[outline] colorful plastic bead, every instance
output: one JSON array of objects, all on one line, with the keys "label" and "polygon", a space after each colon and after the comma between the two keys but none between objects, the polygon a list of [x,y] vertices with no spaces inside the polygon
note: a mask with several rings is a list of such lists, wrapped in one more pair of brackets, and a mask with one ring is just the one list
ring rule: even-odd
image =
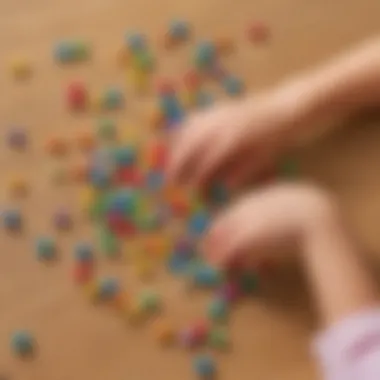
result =
[{"label": "colorful plastic bead", "polygon": [[98,121],[97,126],[97,133],[99,138],[106,140],[111,140],[115,139],[117,131],[116,127],[116,123],[112,120],[108,119],[102,119]]},{"label": "colorful plastic bead", "polygon": [[104,107],[109,110],[120,108],[123,106],[124,102],[124,95],[121,89],[114,87],[113,87],[106,89],[103,100],[104,102]]},{"label": "colorful plastic bead", "polygon": [[220,297],[215,297],[210,303],[208,307],[208,315],[211,320],[218,322],[223,322],[227,319],[228,313],[228,304],[224,299]]},{"label": "colorful plastic bead", "polygon": [[218,291],[218,295],[228,302],[232,303],[239,299],[242,293],[238,283],[235,281],[228,281],[230,282],[225,282]]},{"label": "colorful plastic bead", "polygon": [[19,356],[25,356],[33,354],[33,353],[35,349],[35,341],[32,335],[29,331],[24,330],[21,330],[14,332],[11,337],[11,347],[14,353]]},{"label": "colorful plastic bead", "polygon": [[210,222],[210,214],[205,211],[200,211],[195,213],[191,216],[191,217],[188,223],[188,229],[191,234],[196,235],[200,235],[204,233],[208,227]]},{"label": "colorful plastic bead", "polygon": [[78,242],[74,248],[74,252],[75,260],[82,263],[93,262],[94,259],[93,248],[89,243],[84,242],[80,242],[79,244]]},{"label": "colorful plastic bead", "polygon": [[107,187],[110,184],[111,180],[111,173],[106,169],[98,167],[94,167],[96,168],[91,168],[89,172],[89,179],[93,186],[99,189],[103,189]]},{"label": "colorful plastic bead", "polygon": [[128,47],[131,51],[136,52],[143,50],[146,48],[146,39],[144,35],[140,33],[132,32],[134,33],[128,33],[125,38],[126,43]]},{"label": "colorful plastic bead", "polygon": [[183,347],[187,349],[191,349],[195,347],[198,343],[196,338],[194,329],[190,327],[183,328],[185,329],[180,330],[178,334],[178,338],[179,344]]},{"label": "colorful plastic bead", "polygon": [[228,77],[224,78],[222,84],[226,93],[232,96],[235,96],[241,94],[244,89],[244,87],[243,83],[239,78],[232,76],[226,76]]},{"label": "colorful plastic bead", "polygon": [[155,62],[152,54],[148,51],[140,51],[136,53],[135,54],[131,59],[136,69],[140,71],[140,72],[147,73],[153,70]]},{"label": "colorful plastic bead", "polygon": [[189,38],[190,33],[190,29],[189,25],[186,21],[182,20],[172,20],[169,26],[169,31],[168,31],[170,38],[171,38],[178,41],[183,41]]},{"label": "colorful plastic bead", "polygon": [[113,157],[116,164],[116,165],[121,166],[129,166],[135,164],[137,157],[137,151],[135,146],[128,145],[126,146],[118,147],[113,150]]},{"label": "colorful plastic bead", "polygon": [[196,263],[191,269],[190,274],[194,284],[200,287],[212,288],[218,286],[221,282],[223,278],[221,272],[217,269],[208,265],[204,264],[200,264]]},{"label": "colorful plastic bead", "polygon": [[105,256],[108,257],[115,257],[119,255],[120,249],[119,239],[108,229],[104,227],[100,229],[99,236],[99,240],[101,251],[104,252]]},{"label": "colorful plastic bead", "polygon": [[216,56],[216,50],[215,46],[212,42],[208,41],[205,41],[200,43],[196,46],[195,55],[195,64],[197,68],[203,69],[211,66],[215,60]]},{"label": "colorful plastic bead", "polygon": [[51,260],[55,258],[57,249],[56,248],[56,243],[54,239],[50,237],[39,237],[36,242],[36,250],[37,258],[40,260],[47,260],[47,261]]},{"label": "colorful plastic bead", "polygon": [[[90,262],[79,262],[75,263],[73,275],[75,283],[79,285],[84,285],[88,284],[93,280],[94,274],[94,265],[92,261]],[[96,296],[98,295],[97,293]]]},{"label": "colorful plastic bead", "polygon": [[22,150],[26,148],[28,141],[26,132],[23,128],[19,127],[12,127],[8,132],[6,137],[8,145],[13,149]]},{"label": "colorful plastic bead", "polygon": [[141,309],[145,312],[149,314],[155,313],[159,311],[161,311],[160,310],[162,306],[161,300],[158,294],[152,291],[144,291],[140,294],[139,299],[139,304]]},{"label": "colorful plastic bead", "polygon": [[54,48],[53,52],[54,58],[58,63],[64,64],[78,62],[86,60],[91,56],[91,48],[89,44],[82,40],[67,40],[58,42]]},{"label": "colorful plastic bead", "polygon": [[4,227],[8,230],[14,231],[19,230],[21,229],[22,225],[22,219],[20,211],[16,209],[8,209],[10,210],[5,210],[2,215],[3,223]]},{"label": "colorful plastic bead", "polygon": [[103,300],[109,300],[113,298],[118,294],[120,290],[120,286],[119,282],[116,278],[110,277],[106,277],[99,280],[99,297]]},{"label": "colorful plastic bead", "polygon": [[164,184],[164,174],[160,171],[154,170],[152,170],[147,173],[146,178],[146,186],[149,191],[154,192],[161,190]]},{"label": "colorful plastic bead", "polygon": [[155,322],[153,326],[153,331],[154,335],[158,342],[162,345],[167,345],[173,343],[175,335],[175,332],[173,326],[166,320],[162,320],[160,319]]},{"label": "colorful plastic bead", "polygon": [[24,80],[30,78],[32,73],[32,67],[30,62],[27,58],[21,57],[17,57],[19,58],[14,58],[10,63],[10,70],[13,76],[16,80]]},{"label": "colorful plastic bead", "polygon": [[199,89],[199,88],[201,84],[201,78],[198,72],[194,70],[189,70],[191,71],[186,72],[183,78],[183,80],[185,87],[189,90],[195,91],[195,90]]},{"label": "colorful plastic bead", "polygon": [[46,150],[49,154],[53,156],[60,157],[66,154],[68,150],[68,147],[66,141],[61,138],[55,137],[51,137],[53,138],[48,139],[45,146]]},{"label": "colorful plastic bead", "polygon": [[66,94],[67,102],[69,109],[75,111],[82,110],[86,107],[88,100],[88,95],[87,90],[84,84],[80,82],[71,82],[68,87]]},{"label": "colorful plastic bead", "polygon": [[21,177],[13,177],[15,178],[11,178],[8,184],[8,189],[11,196],[20,197],[20,196],[24,196],[28,193],[29,187],[29,185],[26,179]]},{"label": "colorful plastic bead", "polygon": [[220,350],[225,350],[229,348],[230,344],[229,336],[228,335],[226,329],[218,327],[214,327],[209,333],[208,338],[208,342],[211,347]]},{"label": "colorful plastic bead", "polygon": [[67,230],[71,228],[73,223],[72,217],[70,213],[67,210],[63,209],[58,209],[53,216],[53,223],[56,228],[60,230]]},{"label": "colorful plastic bead", "polygon": [[262,22],[257,21],[250,24],[246,32],[248,40],[253,43],[259,43],[264,42],[269,39],[270,33],[268,26]]},{"label": "colorful plastic bead", "polygon": [[214,361],[211,357],[207,355],[203,355],[199,354],[193,360],[193,369],[196,374],[201,378],[205,378],[209,379],[214,377],[216,373],[216,370]]}]

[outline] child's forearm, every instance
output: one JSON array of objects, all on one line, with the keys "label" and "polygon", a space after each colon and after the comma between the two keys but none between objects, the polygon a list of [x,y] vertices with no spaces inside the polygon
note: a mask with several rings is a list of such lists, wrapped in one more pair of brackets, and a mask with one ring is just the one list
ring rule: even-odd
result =
[{"label": "child's forearm", "polygon": [[335,126],[348,117],[364,108],[380,105],[380,38],[370,41],[331,60],[327,63],[301,75],[297,78],[291,80],[279,89],[282,97],[296,99],[300,123],[294,126],[300,132],[299,128],[303,129],[305,133],[300,135],[301,139],[310,135],[320,134],[326,130]]},{"label": "child's forearm", "polygon": [[337,216],[332,215],[317,223],[306,233],[304,243],[305,266],[325,324],[330,325],[358,312],[372,308],[378,304],[377,292],[369,272],[362,261],[361,255],[357,253],[357,248]]}]

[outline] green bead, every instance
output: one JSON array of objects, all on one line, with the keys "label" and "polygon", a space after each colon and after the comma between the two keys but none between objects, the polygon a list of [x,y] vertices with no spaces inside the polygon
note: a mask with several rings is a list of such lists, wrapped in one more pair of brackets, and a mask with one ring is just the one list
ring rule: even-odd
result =
[{"label": "green bead", "polygon": [[300,168],[298,162],[293,158],[289,157],[280,162],[278,169],[279,176],[290,179],[297,178],[300,174]]},{"label": "green bead", "polygon": [[222,298],[216,297],[218,298],[213,299],[208,306],[208,315],[210,319],[216,322],[223,322],[227,320],[229,310],[228,309],[228,305],[226,301]]},{"label": "green bead", "polygon": [[152,70],[154,66],[154,60],[153,56],[150,52],[146,51],[142,51],[138,53],[138,54],[135,58],[137,66],[142,70],[147,72]]},{"label": "green bead", "polygon": [[106,196],[103,194],[99,194],[90,206],[89,209],[89,216],[93,219],[97,220],[103,217],[106,210]]},{"label": "green bead", "polygon": [[98,121],[97,130],[98,137],[105,140],[112,140],[116,138],[116,134],[117,130],[116,128],[116,124],[113,120],[107,119],[102,119]]},{"label": "green bead", "polygon": [[80,40],[78,40],[73,43],[74,44],[73,48],[74,50],[74,54],[77,61],[81,61],[89,59],[89,58],[91,54],[91,48],[89,44],[84,41]]},{"label": "green bead", "polygon": [[141,309],[145,312],[150,314],[158,312],[161,308],[161,300],[158,294],[154,292],[150,291],[144,291],[140,294],[139,301],[139,305]]},{"label": "green bead", "polygon": [[245,294],[250,293],[252,293],[258,289],[258,277],[256,274],[252,273],[243,273],[240,278],[239,281],[241,289]]},{"label": "green bead", "polygon": [[111,257],[109,258],[116,257],[120,252],[120,247],[119,240],[109,229],[105,227],[101,227],[99,233],[99,237],[101,250],[102,250],[106,257]]},{"label": "green bead", "polygon": [[220,350],[225,350],[229,347],[230,343],[229,337],[225,329],[219,328],[215,328],[210,331],[208,338],[208,344],[213,348]]}]

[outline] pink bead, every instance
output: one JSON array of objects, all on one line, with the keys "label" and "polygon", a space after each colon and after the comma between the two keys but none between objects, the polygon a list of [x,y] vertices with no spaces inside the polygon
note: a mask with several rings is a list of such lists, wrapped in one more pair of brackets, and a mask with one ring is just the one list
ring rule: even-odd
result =
[{"label": "pink bead", "polygon": [[237,283],[233,281],[224,284],[218,291],[219,293],[226,301],[231,302],[235,302],[241,296],[241,292],[239,287]]}]

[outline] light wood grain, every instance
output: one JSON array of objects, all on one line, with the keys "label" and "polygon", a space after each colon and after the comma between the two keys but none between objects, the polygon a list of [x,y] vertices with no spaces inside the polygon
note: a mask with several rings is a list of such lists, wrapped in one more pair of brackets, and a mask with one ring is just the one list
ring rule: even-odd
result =
[{"label": "light wood grain", "polygon": [[[26,153],[14,154],[2,143],[0,150],[0,192],[2,206],[12,204],[5,191],[6,180],[14,172],[24,173],[30,180],[31,194],[20,204],[26,216],[26,231],[20,239],[0,232],[0,372],[19,380],[104,380],[191,379],[190,355],[178,349],[164,351],[158,348],[147,329],[133,329],[111,314],[89,305],[75,288],[70,277],[72,243],[81,238],[92,238],[92,232],[77,210],[77,189],[73,186],[54,188],[46,177],[52,160],[43,153],[42,145],[48,136],[57,134],[72,138],[78,128],[94,125],[94,114],[75,118],[66,112],[62,99],[64,85],[71,79],[84,78],[94,90],[106,84],[125,83],[125,73],[117,67],[115,56],[127,29],[143,30],[154,42],[158,41],[169,18],[177,16],[190,20],[194,27],[195,38],[232,35],[237,42],[237,52],[225,62],[231,69],[242,75],[253,91],[274,84],[283,77],[322,60],[331,54],[379,31],[380,4],[378,0],[254,0],[195,0],[191,2],[167,0],[148,1],[144,0],[0,0],[0,129],[2,138],[9,124],[20,123],[29,130],[33,147]],[[318,379],[308,352],[312,321],[308,299],[299,290],[300,280],[291,273],[282,275],[263,295],[246,302],[234,312],[231,324],[234,347],[232,353],[218,356],[222,380],[285,380]],[[380,159],[378,122],[368,126],[362,123],[305,152],[303,157],[306,174],[338,193],[361,238],[375,251],[380,248],[378,225],[380,217]],[[58,237],[61,248],[61,261],[46,268],[34,259],[32,244],[35,236],[52,230],[50,224],[51,214],[58,204],[70,204],[76,216],[75,231]],[[87,38],[93,42],[95,54],[91,63],[65,69],[58,68],[52,61],[52,48],[56,39],[75,36]],[[200,314],[207,297],[202,295],[183,300],[175,281],[162,275],[155,283],[166,295],[170,315],[178,324]],[[39,352],[34,360],[24,362],[12,357],[9,348],[9,334],[18,327],[32,330],[39,344]],[[267,46],[253,48],[244,40],[244,30],[248,22],[256,18],[269,22],[274,37]],[[189,47],[167,54],[160,52],[160,73],[180,75],[187,66]],[[32,63],[35,75],[26,83],[15,83],[7,71],[7,61],[17,55],[28,57]],[[121,124],[140,128],[139,112],[144,110],[145,102],[129,94],[126,111],[116,115]],[[127,286],[136,286],[133,278],[124,265],[101,262],[101,272],[121,274]],[[81,158],[74,150],[68,158],[72,163]]]}]

